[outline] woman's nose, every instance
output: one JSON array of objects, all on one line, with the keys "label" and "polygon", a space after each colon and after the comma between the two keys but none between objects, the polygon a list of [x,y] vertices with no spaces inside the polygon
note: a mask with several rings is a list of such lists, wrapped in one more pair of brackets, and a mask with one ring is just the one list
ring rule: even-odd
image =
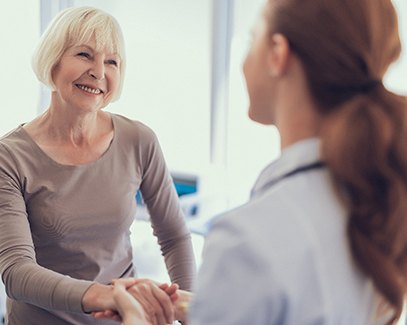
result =
[{"label": "woman's nose", "polygon": [[94,62],[93,66],[89,70],[89,76],[97,80],[103,80],[105,77],[105,69],[104,62]]}]

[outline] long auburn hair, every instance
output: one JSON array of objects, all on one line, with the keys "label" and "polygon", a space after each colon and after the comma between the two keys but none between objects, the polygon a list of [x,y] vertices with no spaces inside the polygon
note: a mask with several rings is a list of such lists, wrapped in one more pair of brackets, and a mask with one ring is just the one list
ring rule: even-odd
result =
[{"label": "long auburn hair", "polygon": [[268,0],[269,34],[281,33],[288,39],[291,49],[300,59],[303,64],[310,91],[317,104],[319,113],[326,118],[321,132],[323,157],[327,164],[339,196],[346,205],[349,213],[348,234],[352,254],[358,265],[372,280],[387,306],[394,312],[389,324],[394,323],[400,316],[406,291],[407,269],[407,107],[406,98],[388,91],[381,82],[388,66],[399,57],[401,50],[396,12],[390,0]]}]

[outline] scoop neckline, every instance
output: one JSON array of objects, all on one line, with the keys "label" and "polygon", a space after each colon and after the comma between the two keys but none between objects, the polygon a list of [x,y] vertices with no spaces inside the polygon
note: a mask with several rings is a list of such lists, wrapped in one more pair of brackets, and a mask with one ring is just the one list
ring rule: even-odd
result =
[{"label": "scoop neckline", "polygon": [[94,161],[82,164],[75,165],[65,164],[59,162],[50,157],[36,142],[24,128],[24,124],[19,125],[19,130],[23,133],[30,143],[31,147],[52,164],[59,167],[73,169],[84,168],[91,167],[102,162],[110,156],[112,149],[116,142],[117,134],[116,122],[115,119],[114,114],[109,113],[112,121],[113,131],[113,137],[108,147],[100,157]]}]

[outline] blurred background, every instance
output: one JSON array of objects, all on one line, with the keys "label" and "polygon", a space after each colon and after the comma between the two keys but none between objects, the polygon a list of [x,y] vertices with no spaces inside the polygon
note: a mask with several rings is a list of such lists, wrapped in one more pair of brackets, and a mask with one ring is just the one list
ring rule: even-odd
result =
[{"label": "blurred background", "polygon": [[[121,99],[106,109],[141,121],[151,127],[157,134],[183,204],[188,224],[193,234],[193,242],[198,265],[203,244],[207,221],[218,213],[243,203],[248,199],[251,187],[262,168],[279,155],[279,137],[275,127],[267,127],[251,122],[247,117],[248,102],[241,66],[250,42],[250,30],[263,5],[265,0],[148,0],[15,0],[1,2],[0,19],[0,43],[3,47],[0,56],[3,66],[0,81],[2,101],[1,105],[0,134],[4,134],[21,123],[28,122],[47,108],[50,92],[39,84],[31,68],[31,57],[42,32],[57,12],[68,7],[89,5],[103,9],[116,17],[123,29],[127,53],[127,69],[124,87]],[[167,277],[164,265],[148,222],[148,216],[141,205],[133,229],[135,260],[139,275],[166,281]],[[407,49],[391,68],[385,79],[386,87],[407,96]],[[399,14],[400,32],[403,45],[407,47],[407,0],[393,0]],[[0,297],[0,308],[4,309],[4,300]]]}]

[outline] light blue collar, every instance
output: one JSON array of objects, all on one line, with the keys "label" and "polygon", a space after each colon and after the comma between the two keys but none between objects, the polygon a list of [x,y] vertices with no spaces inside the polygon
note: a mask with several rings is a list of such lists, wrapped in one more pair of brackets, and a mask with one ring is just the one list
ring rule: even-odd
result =
[{"label": "light blue collar", "polygon": [[271,186],[286,175],[291,173],[306,166],[314,164],[321,161],[320,146],[322,141],[318,138],[311,138],[302,140],[295,143],[284,149],[281,154],[280,158],[268,165],[261,173],[256,181],[251,193],[251,197],[257,196],[257,195],[262,193],[265,189]]}]

